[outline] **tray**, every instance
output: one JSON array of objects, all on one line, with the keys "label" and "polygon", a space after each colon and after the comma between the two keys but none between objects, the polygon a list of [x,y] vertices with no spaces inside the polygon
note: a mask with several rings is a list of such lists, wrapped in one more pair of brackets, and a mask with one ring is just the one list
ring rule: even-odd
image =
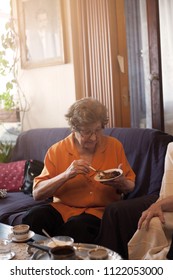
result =
[{"label": "tray", "polygon": [[[79,260],[89,260],[89,258],[88,254],[89,250],[96,249],[100,248],[105,249],[108,251],[108,256],[107,260],[122,260],[121,256],[117,253],[113,251],[102,246],[92,244],[78,243],[74,243],[73,246],[75,248],[76,254],[76,259]],[[31,257],[31,260],[50,260],[50,257],[48,253],[40,250],[36,250]]]}]

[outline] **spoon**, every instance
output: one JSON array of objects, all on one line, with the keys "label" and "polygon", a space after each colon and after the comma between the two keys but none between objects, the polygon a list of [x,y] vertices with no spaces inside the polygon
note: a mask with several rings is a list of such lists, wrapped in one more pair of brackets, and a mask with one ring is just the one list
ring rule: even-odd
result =
[{"label": "spoon", "polygon": [[57,247],[57,244],[56,239],[55,239],[48,234],[43,228],[42,231]]},{"label": "spoon", "polygon": [[102,173],[104,176],[105,172],[102,170],[98,170],[91,166],[89,166],[90,169],[98,173]]}]

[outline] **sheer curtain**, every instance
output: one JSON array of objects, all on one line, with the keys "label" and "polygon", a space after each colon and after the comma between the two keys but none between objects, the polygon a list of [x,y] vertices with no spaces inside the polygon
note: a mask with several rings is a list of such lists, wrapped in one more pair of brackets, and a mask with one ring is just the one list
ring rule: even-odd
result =
[{"label": "sheer curtain", "polygon": [[162,64],[163,86],[163,91],[164,109],[165,127],[165,131],[171,134],[173,134],[173,34],[172,30],[173,22],[173,1],[171,0],[159,0],[160,19],[161,49]]}]

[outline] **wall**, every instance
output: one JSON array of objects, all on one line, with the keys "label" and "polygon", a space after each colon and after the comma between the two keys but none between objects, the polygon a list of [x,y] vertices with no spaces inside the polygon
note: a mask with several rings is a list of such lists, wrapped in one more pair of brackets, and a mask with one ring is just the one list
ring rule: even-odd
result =
[{"label": "wall", "polygon": [[62,127],[67,125],[63,115],[66,113],[68,107],[74,102],[75,98],[74,80],[73,73],[73,65],[69,63],[64,65],[51,67],[46,67],[37,69],[27,70],[22,70],[19,81],[22,89],[24,92],[29,103],[29,110],[25,113],[23,123],[23,130],[34,128],[47,127]]},{"label": "wall", "polygon": [[[18,78],[21,89],[25,96],[27,101],[27,111],[21,116],[23,120],[22,125],[22,130],[26,130],[34,128],[51,127],[60,127],[67,126],[64,116],[68,108],[75,100],[74,68],[73,67],[72,57],[71,36],[70,16],[69,5],[69,0],[62,0],[65,8],[65,20],[64,18],[65,31],[64,35],[66,40],[66,63],[61,65],[28,69],[20,69]],[[17,1],[13,1],[14,13],[17,18],[16,2]]]}]

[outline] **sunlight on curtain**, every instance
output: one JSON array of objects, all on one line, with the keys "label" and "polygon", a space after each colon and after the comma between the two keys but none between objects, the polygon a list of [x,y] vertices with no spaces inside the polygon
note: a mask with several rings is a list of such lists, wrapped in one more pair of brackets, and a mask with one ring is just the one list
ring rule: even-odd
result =
[{"label": "sunlight on curtain", "polygon": [[146,1],[144,0],[140,0],[140,10],[141,30],[141,41],[142,47],[141,52],[141,56],[143,63],[143,68],[144,78],[143,76],[144,81],[145,95],[146,111],[146,115],[145,126],[144,127],[148,128],[152,128],[152,119],[151,92],[150,81],[148,77],[150,76],[149,54],[149,48],[148,35],[148,31],[147,16]]},{"label": "sunlight on curtain", "polygon": [[159,0],[160,20],[161,42],[161,50],[162,62],[163,94],[164,107],[165,127],[165,131],[169,133],[173,134],[173,34],[172,30],[173,22],[173,1],[171,0]]}]

